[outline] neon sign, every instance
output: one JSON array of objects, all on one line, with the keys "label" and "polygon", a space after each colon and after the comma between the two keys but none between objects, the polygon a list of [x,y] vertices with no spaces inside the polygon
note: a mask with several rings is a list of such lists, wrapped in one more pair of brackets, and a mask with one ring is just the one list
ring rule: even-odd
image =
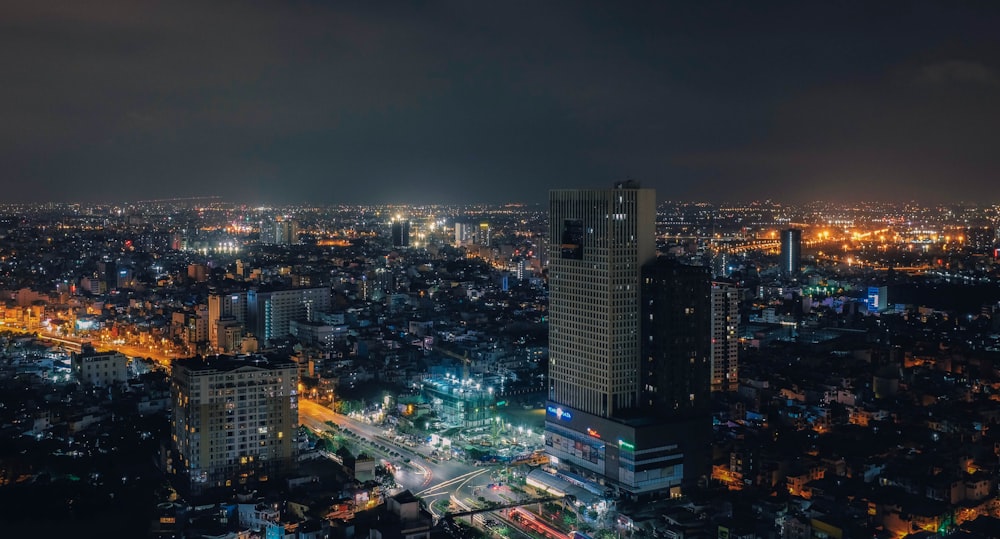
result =
[{"label": "neon sign", "polygon": [[558,419],[568,421],[572,419],[572,414],[568,411],[566,411],[561,408],[551,406],[547,406],[547,412],[549,415],[553,415]]}]

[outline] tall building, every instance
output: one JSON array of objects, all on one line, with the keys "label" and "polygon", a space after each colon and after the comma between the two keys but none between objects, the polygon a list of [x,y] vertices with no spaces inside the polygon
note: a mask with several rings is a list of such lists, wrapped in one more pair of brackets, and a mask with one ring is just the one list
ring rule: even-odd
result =
[{"label": "tall building", "polygon": [[208,297],[208,315],[207,324],[209,345],[218,350],[220,346],[220,338],[219,325],[220,321],[234,320],[240,324],[245,324],[247,320],[248,308],[248,293],[244,291],[224,293],[211,291]]},{"label": "tall building", "polygon": [[797,276],[801,268],[801,230],[797,229],[787,229],[781,231],[780,254],[780,270],[782,274],[787,277],[792,277]]},{"label": "tall building", "polygon": [[686,416],[710,413],[711,341],[712,286],[709,268],[702,266],[690,266],[665,258],[660,258],[646,268],[643,287],[645,313],[643,317],[644,359],[642,375],[644,403],[648,408],[672,415]]},{"label": "tall building", "polygon": [[639,330],[641,267],[655,258],[655,190],[639,188],[631,182],[618,184],[614,189],[594,190],[557,190],[550,193],[549,319],[550,327],[549,397],[560,404],[601,417],[610,417],[619,411],[635,408],[639,405],[639,377],[640,335]]},{"label": "tall building", "polygon": [[473,224],[473,223],[467,220],[457,219],[454,224],[455,238],[455,246],[458,247],[464,246],[474,242],[476,235],[476,229]]},{"label": "tall building", "polygon": [[264,244],[287,245],[298,243],[299,228],[297,220],[288,218],[283,216],[279,216],[272,219],[261,222],[260,229],[260,242]]},{"label": "tall building", "polygon": [[736,391],[738,387],[738,358],[739,290],[734,284],[722,282],[712,282],[711,289],[711,387],[712,391]]},{"label": "tall building", "polygon": [[884,286],[880,287],[868,286],[867,301],[867,312],[872,313],[883,312],[888,310],[888,287]]},{"label": "tall building", "polygon": [[[549,380],[545,440],[547,453],[560,468],[569,470],[630,498],[679,493],[685,478],[685,454],[696,446],[685,441],[695,414],[661,413],[643,399],[653,391],[645,390],[643,384],[672,383],[645,372],[647,361],[643,354],[644,330],[654,332],[641,321],[644,314],[643,268],[655,260],[655,191],[641,188],[634,182],[622,182],[607,190],[559,190],[550,192],[549,237]],[[668,361],[670,357],[653,354],[654,361]]]},{"label": "tall building", "polygon": [[666,258],[659,258],[644,269],[643,288],[643,366],[641,377],[643,388],[643,403],[648,413],[663,419],[663,428],[674,435],[674,440],[682,456],[682,487],[693,486],[711,474],[710,445],[712,424],[710,387],[711,365],[711,280],[709,267],[684,265]]},{"label": "tall building", "polygon": [[486,221],[479,222],[476,238],[476,244],[488,247],[491,243],[491,228],[490,223]]},{"label": "tall building", "polygon": [[232,486],[270,480],[292,471],[296,455],[295,434],[298,423],[298,377],[296,364],[289,360],[275,360],[258,357],[239,359],[223,356],[215,356],[207,359],[195,358],[174,361],[171,378],[173,409],[171,428],[178,456],[175,471],[185,476],[192,491],[197,492],[210,488]]},{"label": "tall building", "polygon": [[293,320],[314,321],[319,312],[328,312],[331,307],[332,296],[330,287],[316,287],[314,288],[304,288],[264,291],[253,289],[247,292],[247,311],[246,326],[248,331],[265,342],[287,337],[290,333],[289,323]]},{"label": "tall building", "polygon": [[408,247],[410,242],[409,238],[410,230],[410,223],[408,220],[396,219],[391,224],[391,238],[393,247]]}]

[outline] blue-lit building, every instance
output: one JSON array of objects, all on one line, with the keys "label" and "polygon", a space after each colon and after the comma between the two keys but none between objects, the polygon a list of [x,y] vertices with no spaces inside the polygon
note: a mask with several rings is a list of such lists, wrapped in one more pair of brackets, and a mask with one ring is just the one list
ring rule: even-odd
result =
[{"label": "blue-lit building", "polygon": [[469,379],[463,380],[446,376],[429,378],[423,382],[422,389],[424,397],[441,420],[448,425],[469,428],[483,427],[487,426],[492,418],[492,410],[495,405],[495,398],[493,390]]},{"label": "blue-lit building", "polygon": [[801,245],[802,237],[801,230],[795,229],[787,229],[781,231],[780,257],[780,270],[782,275],[789,278],[797,276],[801,269]]},{"label": "blue-lit building", "polygon": [[870,313],[874,313],[886,311],[888,308],[888,292],[886,286],[880,287],[872,286],[868,288],[866,301],[867,307],[867,311]]}]

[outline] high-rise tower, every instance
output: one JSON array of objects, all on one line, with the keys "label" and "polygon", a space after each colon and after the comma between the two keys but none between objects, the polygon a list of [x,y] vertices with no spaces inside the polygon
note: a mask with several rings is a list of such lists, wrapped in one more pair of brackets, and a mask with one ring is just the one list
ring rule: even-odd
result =
[{"label": "high-rise tower", "polygon": [[738,359],[739,337],[738,333],[739,315],[739,289],[733,283],[719,282],[713,282],[711,290],[712,305],[711,310],[711,387],[712,391],[736,391],[738,387]]},{"label": "high-rise tower", "polygon": [[[710,417],[697,414],[662,413],[645,400],[644,382],[671,383],[661,377],[655,381],[647,376],[643,342],[649,329],[642,320],[647,313],[643,271],[655,258],[655,192],[628,181],[605,190],[558,190],[550,192],[549,279],[549,380],[545,440],[547,453],[559,467],[596,481],[630,498],[680,493],[681,486],[703,467],[689,460],[691,452],[707,453],[690,433],[710,426]],[[670,361],[653,353],[655,362]],[[699,407],[705,391],[697,391]]]},{"label": "high-rise tower", "polygon": [[634,182],[620,182],[611,189],[579,190],[555,190],[550,193],[549,233],[549,279],[550,293],[549,316],[549,398],[557,403],[601,417],[610,417],[640,405],[640,309],[641,267],[655,258],[655,190],[641,188]]},{"label": "high-rise tower", "polygon": [[710,446],[712,423],[710,395],[711,355],[711,283],[709,267],[684,265],[674,260],[661,257],[644,269],[643,290],[643,364],[642,377],[644,413],[657,419],[661,435],[669,436],[668,445],[677,445],[669,454],[681,454],[681,488],[694,486],[703,478],[709,477],[711,469]]},{"label": "high-rise tower", "polygon": [[786,229],[781,232],[780,257],[780,270],[782,275],[789,278],[797,276],[801,268],[801,230],[797,229]]},{"label": "high-rise tower", "polygon": [[171,430],[178,456],[174,470],[184,475],[191,491],[196,492],[215,487],[226,487],[277,479],[293,470],[297,451],[294,440],[298,423],[297,366],[291,360],[256,357],[238,359],[222,356],[215,356],[206,359],[196,358],[179,360],[173,363],[171,393],[173,404]]},{"label": "high-rise tower", "polygon": [[410,221],[397,218],[391,223],[390,230],[391,239],[393,247],[408,247],[410,242]]}]

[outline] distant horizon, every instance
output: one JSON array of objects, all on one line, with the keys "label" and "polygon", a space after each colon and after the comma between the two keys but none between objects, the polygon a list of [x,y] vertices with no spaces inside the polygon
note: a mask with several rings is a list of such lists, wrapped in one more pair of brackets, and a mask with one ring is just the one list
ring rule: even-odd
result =
[{"label": "distant horizon", "polygon": [[[286,202],[244,201],[218,196],[206,196],[204,197],[180,197],[168,199],[140,200],[94,201],[53,200],[45,201],[0,201],[0,207],[9,206],[45,206],[50,205],[96,207],[112,206],[175,205],[207,206],[213,204],[245,206],[249,209],[298,207],[307,208],[328,208],[340,206],[355,207],[372,207],[376,206],[395,207],[446,207],[479,206],[501,207],[506,206],[547,206],[548,200],[529,202],[512,200],[492,202],[487,201],[451,202]],[[870,205],[888,205],[895,206],[916,205],[924,207],[942,206],[962,206],[993,207],[1000,206],[1000,201],[994,202],[955,200],[951,201],[885,200],[842,201],[817,199],[806,201],[792,201],[769,198],[742,200],[662,199],[657,191],[657,205],[668,204],[703,204],[715,206],[750,205],[767,205],[802,207],[817,204],[862,207]]]},{"label": "distant horizon", "polygon": [[672,2],[416,3],[243,2],[236,4],[183,0],[153,5],[122,0],[95,0],[83,3],[18,2],[5,9],[0,45],[7,76],[0,90],[0,179],[5,197],[17,203],[128,201],[213,193],[232,196],[250,204],[500,203],[512,200],[541,204],[550,188],[601,187],[631,177],[656,190],[661,200],[742,201],[772,199],[798,205],[814,199],[871,200],[975,201],[994,192],[999,179],[1000,115],[1000,3],[944,2]]}]

